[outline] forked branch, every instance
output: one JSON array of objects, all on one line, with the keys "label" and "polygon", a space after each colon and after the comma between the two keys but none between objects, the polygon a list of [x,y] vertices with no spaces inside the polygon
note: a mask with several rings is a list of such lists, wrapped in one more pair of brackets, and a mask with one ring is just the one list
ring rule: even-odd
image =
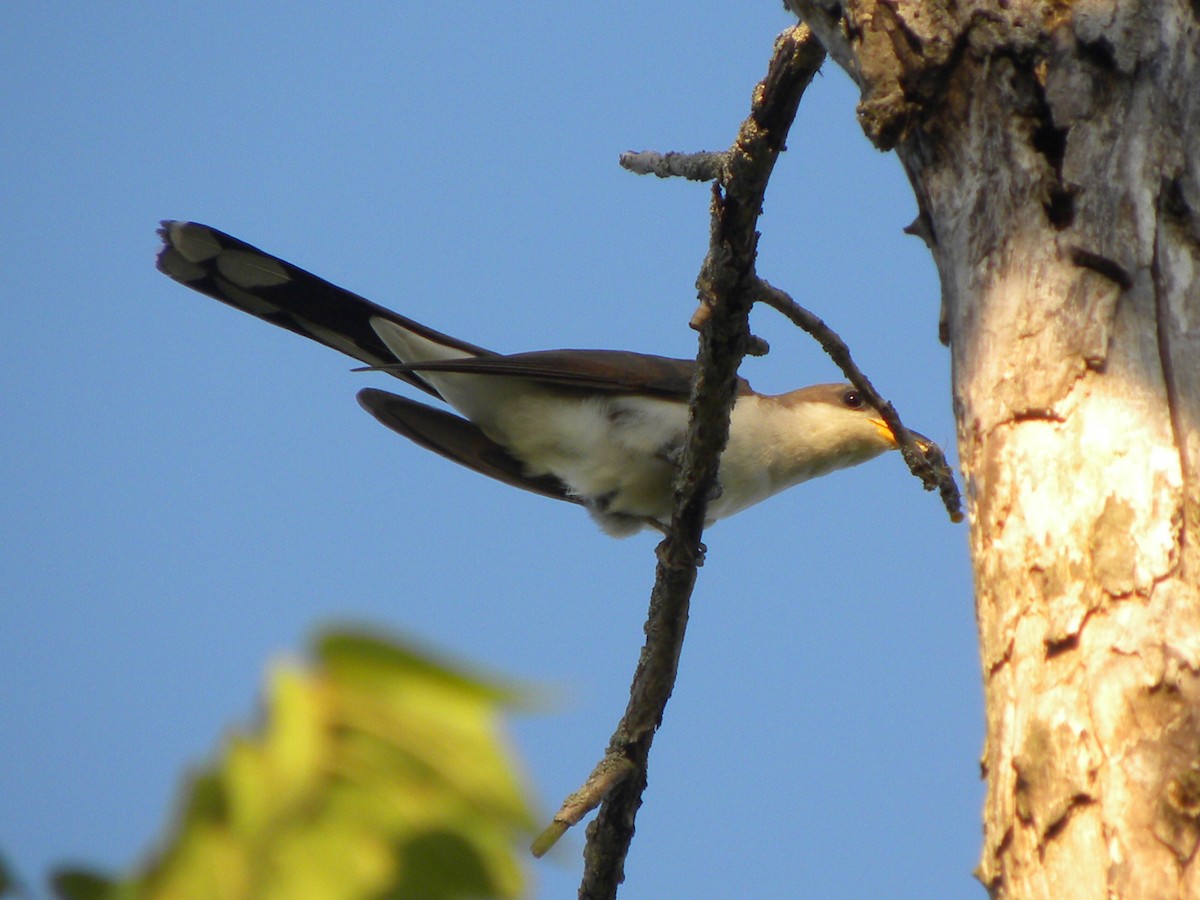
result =
[{"label": "forked branch", "polygon": [[704,315],[700,330],[697,372],[692,387],[688,433],[676,482],[675,510],[665,538],[657,548],[658,563],[646,627],[646,639],[633,680],[629,704],[603,758],[582,790],[569,798],[538,850],[598,804],[601,810],[588,829],[580,898],[615,898],[645,785],[649,749],[674,685],[696,572],[704,551],[701,539],[708,499],[714,488],[720,455],[728,439],[729,417],[735,396],[736,373],[745,352],[752,344],[747,318],[755,296],[756,226],[766,186],[804,90],[824,60],[824,50],[805,26],[791,27],[778,38],[766,78],[755,89],[751,111],[727,154],[707,155],[696,165],[709,166],[716,159],[710,246],[697,282]]},{"label": "forked branch", "polygon": [[714,181],[709,249],[697,280],[700,305],[691,322],[700,333],[697,368],[690,402],[688,434],[675,487],[674,517],[657,549],[658,564],[645,631],[646,637],[632,684],[629,704],[603,757],[583,786],[566,800],[553,822],[534,844],[535,853],[544,853],[562,833],[599,805],[599,813],[588,829],[580,898],[615,898],[646,782],[649,749],[675,682],[697,567],[703,560],[702,532],[708,500],[715,488],[720,456],[726,444],[741,357],[762,345],[749,332],[748,315],[755,301],[768,303],[818,339],[868,401],[877,406],[899,440],[907,462],[929,487],[939,486],[952,517],[958,520],[958,493],[938,448],[922,452],[893,411],[854,364],[844,343],[816,317],[758,278],[755,269],[758,234],[756,228],[768,182],[806,88],[825,58],[824,49],[804,24],[789,29],[778,38],[767,75],[754,91],[751,110],[729,151],[692,154],[643,152],[622,154],[621,164],[636,173]]}]

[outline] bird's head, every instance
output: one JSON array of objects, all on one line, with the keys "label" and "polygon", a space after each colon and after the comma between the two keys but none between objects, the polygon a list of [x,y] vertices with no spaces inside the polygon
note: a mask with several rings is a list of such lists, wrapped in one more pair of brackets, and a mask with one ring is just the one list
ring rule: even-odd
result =
[{"label": "bird's head", "polygon": [[[865,401],[859,391],[847,383],[812,385],[776,398],[793,411],[795,418],[792,428],[794,449],[798,456],[793,463],[811,472],[807,477],[859,464],[898,447],[896,437],[877,409]],[[922,451],[932,446],[932,441],[911,431]]]}]

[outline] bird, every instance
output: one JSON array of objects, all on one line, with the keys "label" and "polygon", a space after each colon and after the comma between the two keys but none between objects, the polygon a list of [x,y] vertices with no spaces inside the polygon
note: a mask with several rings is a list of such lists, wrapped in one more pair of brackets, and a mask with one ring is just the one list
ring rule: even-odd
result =
[{"label": "bird", "polygon": [[[387,373],[447,404],[461,415],[384,390],[364,387],[356,396],[362,407],[384,425],[423,447],[491,478],[544,496],[582,505],[606,534],[621,538],[652,527],[665,532],[674,506],[673,482],[687,429],[688,405],[695,361],[620,350],[570,349],[500,354],[434,330],[207,225],[169,220],[161,222],[157,268],[175,281],[265,321],[315,341]],[[865,462],[899,446],[879,412],[849,383],[817,384],[776,395],[758,393],[739,376],[727,443],[719,465],[717,483],[707,505],[706,524],[728,517],[801,482]],[[923,451],[933,443],[913,432]]]}]

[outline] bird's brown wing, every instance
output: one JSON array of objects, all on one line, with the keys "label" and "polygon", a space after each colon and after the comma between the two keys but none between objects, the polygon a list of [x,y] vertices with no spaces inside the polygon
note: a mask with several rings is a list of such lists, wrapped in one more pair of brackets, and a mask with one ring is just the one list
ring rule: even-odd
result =
[{"label": "bird's brown wing", "polygon": [[580,499],[570,494],[562,482],[551,476],[530,476],[525,474],[522,464],[468,420],[413,400],[377,389],[363,389],[357,395],[358,402],[382,424],[420,445],[468,468],[507,484],[548,497],[582,504]]},{"label": "bird's brown wing", "polygon": [[[643,395],[683,401],[688,400],[696,364],[694,360],[670,358],[627,351],[573,349],[528,352],[508,355],[496,354],[415,364],[383,367],[389,370],[416,372],[448,372],[521,378],[558,388],[570,388],[593,392]],[[738,378],[738,394],[751,393],[750,383]]]}]

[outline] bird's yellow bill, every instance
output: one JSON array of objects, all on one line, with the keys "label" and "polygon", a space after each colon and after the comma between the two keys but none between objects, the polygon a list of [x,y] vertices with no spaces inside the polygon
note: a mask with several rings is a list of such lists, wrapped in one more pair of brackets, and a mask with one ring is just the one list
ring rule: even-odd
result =
[{"label": "bird's yellow bill", "polygon": [[[878,430],[883,438],[894,446],[898,446],[898,442],[893,432],[886,422],[882,418],[877,419],[873,418],[871,422]],[[922,452],[926,452],[935,446],[934,442],[922,435],[910,429],[909,432],[914,439],[918,447]]]}]

